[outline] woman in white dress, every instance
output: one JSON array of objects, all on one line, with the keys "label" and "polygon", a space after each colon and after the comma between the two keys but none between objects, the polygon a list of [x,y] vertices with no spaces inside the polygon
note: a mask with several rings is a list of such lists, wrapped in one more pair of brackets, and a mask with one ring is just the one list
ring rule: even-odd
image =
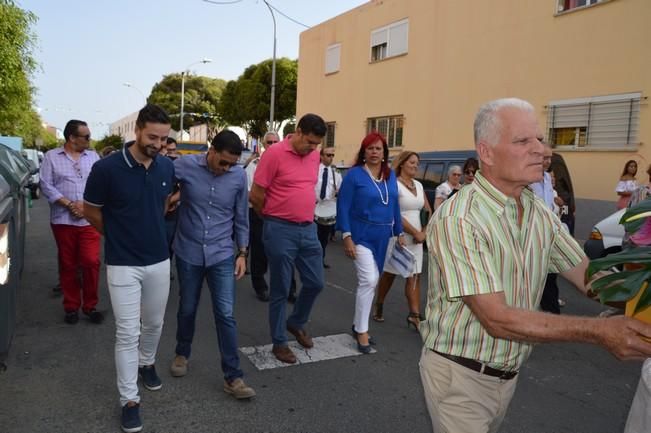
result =
[{"label": "woman in white dress", "polygon": [[[422,270],[423,254],[423,243],[425,239],[425,228],[421,222],[421,210],[427,210],[427,215],[431,215],[431,208],[425,196],[422,184],[414,179],[419,165],[419,157],[416,152],[406,151],[397,156],[393,164],[398,181],[399,202],[401,213],[403,229],[405,236],[405,246],[414,254],[416,263],[413,275],[406,279],[405,290],[409,311],[407,318],[407,326],[413,326],[417,329],[420,322],[420,275]],[[398,272],[390,264],[386,263],[378,284],[378,289],[373,319],[378,322],[383,322],[383,304]]]},{"label": "woman in white dress", "polygon": [[639,188],[636,180],[637,168],[637,162],[634,160],[628,160],[625,166],[615,191],[619,197],[617,203],[617,209],[622,209],[627,207],[633,193]]},{"label": "woman in white dress", "polygon": [[461,167],[457,165],[452,165],[448,170],[447,180],[438,186],[435,191],[435,198],[434,209],[436,209],[451,195],[453,191],[459,190],[462,186],[461,182],[462,172]]}]

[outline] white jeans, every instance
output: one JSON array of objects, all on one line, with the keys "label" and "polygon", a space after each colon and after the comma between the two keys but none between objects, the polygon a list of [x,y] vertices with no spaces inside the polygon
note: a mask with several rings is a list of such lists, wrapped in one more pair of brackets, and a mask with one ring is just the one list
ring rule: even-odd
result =
[{"label": "white jeans", "polygon": [[376,287],[379,279],[379,272],[372,253],[369,249],[362,245],[355,245],[355,261],[358,283],[356,295],[354,322],[355,331],[359,333],[364,333],[368,331],[369,318]]},{"label": "white jeans", "polygon": [[150,266],[107,266],[107,280],[116,326],[115,361],[116,359],[117,381],[121,405],[125,405],[129,401],[139,402],[138,388],[137,383],[139,366],[154,364],[157,349],[162,330],[170,283],[170,261],[168,259]]}]

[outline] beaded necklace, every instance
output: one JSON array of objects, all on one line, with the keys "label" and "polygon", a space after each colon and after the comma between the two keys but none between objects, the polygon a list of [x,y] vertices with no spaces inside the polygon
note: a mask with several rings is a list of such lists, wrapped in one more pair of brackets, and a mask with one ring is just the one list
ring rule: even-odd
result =
[{"label": "beaded necklace", "polygon": [[[374,185],[380,196],[381,201],[384,206],[388,205],[389,201],[388,187],[387,186],[386,180],[384,180],[381,173],[379,179],[374,178],[373,174],[366,164],[364,164],[364,168],[371,180],[373,185]],[[382,182],[384,186],[386,198],[382,195],[382,191],[378,185],[378,182]]]}]

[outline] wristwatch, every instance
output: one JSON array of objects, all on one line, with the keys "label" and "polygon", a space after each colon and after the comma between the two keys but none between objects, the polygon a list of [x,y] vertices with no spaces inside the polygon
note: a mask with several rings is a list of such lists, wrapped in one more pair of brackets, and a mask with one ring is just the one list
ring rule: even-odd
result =
[{"label": "wristwatch", "polygon": [[241,257],[248,258],[248,249],[240,249],[237,255],[237,257]]}]

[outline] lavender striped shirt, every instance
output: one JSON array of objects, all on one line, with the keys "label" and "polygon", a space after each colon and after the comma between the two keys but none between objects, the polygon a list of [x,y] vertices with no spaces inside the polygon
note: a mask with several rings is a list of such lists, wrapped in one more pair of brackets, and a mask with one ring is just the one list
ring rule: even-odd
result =
[{"label": "lavender striped shirt", "polygon": [[54,203],[63,197],[73,201],[83,201],[83,195],[87,179],[93,164],[100,158],[96,152],[88,150],[82,152],[78,161],[74,160],[65,152],[63,146],[46,152],[40,170],[40,189],[50,204],[50,220],[52,224],[61,224],[79,226],[89,225],[86,219],[74,217],[64,206]]}]

